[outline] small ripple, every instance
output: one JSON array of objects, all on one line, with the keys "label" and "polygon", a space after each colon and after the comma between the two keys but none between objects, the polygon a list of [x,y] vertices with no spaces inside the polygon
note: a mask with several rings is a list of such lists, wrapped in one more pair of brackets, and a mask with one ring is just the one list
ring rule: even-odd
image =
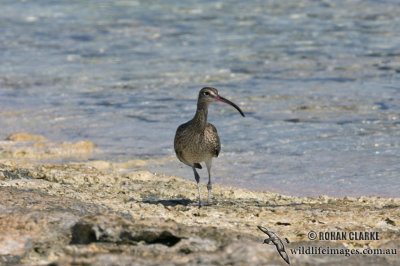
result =
[{"label": "small ripple", "polygon": [[154,123],[160,122],[160,120],[150,119],[147,118],[143,116],[133,115],[126,115],[126,117],[131,118],[137,119],[137,120],[145,122]]}]

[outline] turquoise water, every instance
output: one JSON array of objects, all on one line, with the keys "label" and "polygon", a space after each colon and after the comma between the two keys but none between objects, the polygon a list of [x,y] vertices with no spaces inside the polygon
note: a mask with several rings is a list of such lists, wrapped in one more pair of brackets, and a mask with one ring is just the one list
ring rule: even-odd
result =
[{"label": "turquoise water", "polygon": [[[88,139],[98,144],[98,152],[92,159],[123,161],[135,158],[155,159],[161,163],[147,167],[152,171],[176,175],[193,180],[192,171],[174,158],[173,141],[176,128],[194,115],[198,91],[205,86],[217,87],[222,95],[238,104],[247,115],[244,119],[233,108],[220,103],[212,104],[208,120],[217,127],[222,143],[221,157],[213,161],[214,184],[225,184],[260,190],[274,191],[292,195],[308,195],[357,196],[361,195],[400,196],[400,33],[400,3],[396,1],[345,0],[341,1],[233,1],[227,2],[205,1],[48,1],[1,1],[0,6],[0,138],[19,131],[41,134],[54,141],[73,141]],[[201,174],[206,181],[206,170]]]}]

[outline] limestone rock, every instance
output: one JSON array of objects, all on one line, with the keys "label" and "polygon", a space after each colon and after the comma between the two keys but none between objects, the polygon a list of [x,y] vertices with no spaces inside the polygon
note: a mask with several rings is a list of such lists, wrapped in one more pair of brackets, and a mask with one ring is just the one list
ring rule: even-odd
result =
[{"label": "limestone rock", "polygon": [[25,142],[29,141],[40,142],[48,141],[47,140],[44,136],[37,135],[21,132],[17,133],[15,133],[8,136],[7,139],[8,140],[18,142]]},{"label": "limestone rock", "polygon": [[[291,242],[285,246],[293,265],[312,265],[316,264],[333,265],[400,265],[399,255],[355,255],[351,256],[292,254],[291,249],[296,250],[313,246],[343,249],[363,249],[367,248],[398,249],[400,236],[400,199],[369,197],[340,199],[324,196],[318,198],[285,196],[274,193],[252,191],[215,185],[213,193],[214,205],[198,208],[196,183],[173,176],[156,175],[144,170],[120,171],[118,164],[99,163],[45,164],[3,159],[0,164],[0,264],[21,264],[36,265],[40,264],[69,265],[221,265],[286,265],[273,245],[261,244],[267,236],[256,228],[261,225],[276,233],[281,239],[288,238]],[[310,241],[308,235],[311,230],[317,232],[377,231],[380,235],[380,240],[344,240]]]}]

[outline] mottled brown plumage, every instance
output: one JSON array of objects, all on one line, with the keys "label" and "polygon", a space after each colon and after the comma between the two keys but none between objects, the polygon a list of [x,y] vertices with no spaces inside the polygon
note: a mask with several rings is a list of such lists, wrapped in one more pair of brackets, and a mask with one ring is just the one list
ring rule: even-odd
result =
[{"label": "mottled brown plumage", "polygon": [[218,95],[218,91],[214,88],[206,87],[200,90],[197,105],[197,110],[193,119],[179,126],[176,132],[174,143],[174,149],[179,160],[193,169],[198,188],[199,196],[199,205],[201,206],[202,203],[199,184],[200,178],[195,168],[201,169],[202,167],[200,163],[205,162],[208,171],[209,181],[207,186],[208,192],[208,203],[210,203],[210,196],[212,187],[211,182],[211,176],[210,172],[211,168],[211,162],[213,157],[218,157],[221,149],[220,140],[214,125],[207,123],[208,107],[212,102],[218,101],[233,105],[244,117],[243,113],[237,105],[226,99]]}]

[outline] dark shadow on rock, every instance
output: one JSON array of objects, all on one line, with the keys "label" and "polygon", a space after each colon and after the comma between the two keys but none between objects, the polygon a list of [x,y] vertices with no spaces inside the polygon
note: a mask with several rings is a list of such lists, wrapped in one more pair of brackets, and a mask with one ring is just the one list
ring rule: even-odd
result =
[{"label": "dark shadow on rock", "polygon": [[92,225],[88,224],[84,224],[78,223],[72,227],[72,238],[70,244],[89,244],[97,241],[96,234],[94,230]]},{"label": "dark shadow on rock", "polygon": [[75,224],[71,229],[71,240],[69,244],[80,244],[86,245],[97,242],[108,243],[114,243],[118,245],[136,245],[140,242],[144,242],[148,245],[155,244],[161,244],[170,247],[175,245],[185,237],[174,231],[169,229],[155,227],[149,228],[151,227],[136,224],[129,220],[115,216],[87,216]]},{"label": "dark shadow on rock", "polygon": [[232,207],[236,206],[240,207],[247,206],[266,207],[270,208],[289,207],[297,207],[308,206],[307,204],[301,203],[295,203],[281,204],[271,203],[268,201],[248,200],[238,199],[234,199],[236,200],[220,200],[218,201],[214,200],[211,205],[212,206],[221,206]]},{"label": "dark shadow on rock", "polygon": [[166,246],[171,247],[175,245],[180,242],[183,237],[177,236],[173,233],[167,230],[154,230],[148,229],[150,230],[136,231],[137,232],[125,231],[121,232],[119,236],[119,241],[116,241],[116,244],[127,244],[136,245],[137,243],[142,241],[149,245],[152,244],[161,244]]},{"label": "dark shadow on rock", "polygon": [[173,206],[182,205],[187,206],[191,205],[195,203],[198,204],[198,203],[188,199],[172,199],[168,200],[149,200],[137,201],[137,202],[150,204],[154,204],[156,205],[161,204],[166,207],[169,206]]},{"label": "dark shadow on rock", "polygon": [[160,232],[158,231],[149,230],[147,231],[138,232],[133,238],[135,241],[140,242],[138,241],[143,241],[147,244],[161,244],[166,246],[171,247],[178,243],[182,238],[183,237],[176,236],[171,232],[167,230],[164,230]]}]

